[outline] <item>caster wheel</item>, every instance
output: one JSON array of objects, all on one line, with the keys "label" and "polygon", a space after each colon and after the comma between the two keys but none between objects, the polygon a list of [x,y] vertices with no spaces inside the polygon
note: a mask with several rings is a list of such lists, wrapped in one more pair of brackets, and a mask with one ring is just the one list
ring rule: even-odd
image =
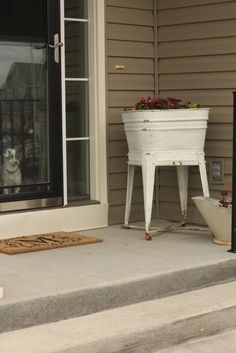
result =
[{"label": "caster wheel", "polygon": [[145,238],[147,241],[151,241],[152,240],[152,236],[148,233],[145,233]]}]

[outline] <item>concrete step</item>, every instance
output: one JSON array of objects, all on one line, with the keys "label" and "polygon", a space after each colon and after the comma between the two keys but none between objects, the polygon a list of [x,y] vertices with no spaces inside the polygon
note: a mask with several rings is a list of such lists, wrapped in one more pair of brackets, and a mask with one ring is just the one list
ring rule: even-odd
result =
[{"label": "concrete step", "polygon": [[227,330],[236,328],[236,281],[163,298],[131,305],[77,318],[42,325],[0,334],[1,353],[120,353],[154,353],[185,341],[216,334]]},{"label": "concrete step", "polygon": [[236,353],[236,330],[231,330],[220,334],[211,336],[199,339],[194,339],[184,344],[169,347],[163,350],[159,350],[154,353],[200,353],[198,352],[205,353]]},{"label": "concrete step", "polygon": [[204,287],[235,280],[236,276],[235,266],[236,264],[236,257],[227,260],[214,262],[206,265],[187,268],[174,271],[156,273],[149,276],[131,277],[127,280],[120,280],[114,279],[115,282],[89,288],[83,288],[76,290],[52,295],[40,296],[35,298],[16,301],[1,300],[0,305],[0,333],[20,329],[26,327],[48,323],[91,314],[102,311],[163,297],[185,292]]}]

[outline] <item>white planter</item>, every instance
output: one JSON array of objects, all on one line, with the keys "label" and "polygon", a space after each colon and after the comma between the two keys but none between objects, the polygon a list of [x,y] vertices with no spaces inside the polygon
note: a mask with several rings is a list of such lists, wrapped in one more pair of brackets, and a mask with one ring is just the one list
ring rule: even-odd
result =
[{"label": "white planter", "polygon": [[209,227],[211,231],[213,236],[213,240],[216,244],[225,245],[231,245],[231,229],[232,209],[219,206],[219,200],[212,198],[208,198],[199,196],[192,198],[197,207],[206,223]]},{"label": "white planter", "polygon": [[129,150],[128,157],[128,172],[125,217],[125,225],[127,228],[129,219],[135,168],[136,165],[140,165],[142,169],[144,198],[145,224],[145,230],[146,238],[150,241],[150,227],[155,173],[155,168],[161,166],[177,166],[177,172],[181,209],[184,223],[186,222],[187,210],[188,170],[188,166],[193,165],[199,166],[200,173],[204,196],[209,196],[209,192],[204,154],[204,146],[209,110],[207,107],[202,109],[179,109],[126,111],[122,112],[122,118],[126,135]]},{"label": "white planter", "polygon": [[207,122],[209,114],[209,108],[199,108],[197,109],[178,109],[156,110],[125,111],[121,113],[128,144],[129,152],[143,152],[181,150],[203,150],[207,126]]}]

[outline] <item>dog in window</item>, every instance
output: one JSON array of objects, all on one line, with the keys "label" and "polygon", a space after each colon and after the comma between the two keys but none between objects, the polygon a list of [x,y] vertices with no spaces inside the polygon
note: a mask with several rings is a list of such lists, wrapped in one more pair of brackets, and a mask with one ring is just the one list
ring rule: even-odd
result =
[{"label": "dog in window", "polygon": [[21,173],[19,160],[16,157],[16,151],[14,148],[10,148],[8,147],[3,154],[3,161],[1,177],[2,177],[2,186],[8,186],[8,188],[3,188],[3,194],[9,194],[13,188],[15,194],[19,193],[20,191],[20,186],[22,182],[22,175]]}]

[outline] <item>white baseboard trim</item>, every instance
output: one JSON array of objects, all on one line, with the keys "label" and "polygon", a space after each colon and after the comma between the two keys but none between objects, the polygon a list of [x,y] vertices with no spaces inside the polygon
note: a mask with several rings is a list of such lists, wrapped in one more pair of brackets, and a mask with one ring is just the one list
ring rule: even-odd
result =
[{"label": "white baseboard trim", "polygon": [[16,236],[38,234],[59,231],[78,231],[98,228],[107,227],[108,223],[108,204],[97,204],[93,205],[80,206],[56,208],[42,210],[1,214],[0,217],[0,239]]}]

